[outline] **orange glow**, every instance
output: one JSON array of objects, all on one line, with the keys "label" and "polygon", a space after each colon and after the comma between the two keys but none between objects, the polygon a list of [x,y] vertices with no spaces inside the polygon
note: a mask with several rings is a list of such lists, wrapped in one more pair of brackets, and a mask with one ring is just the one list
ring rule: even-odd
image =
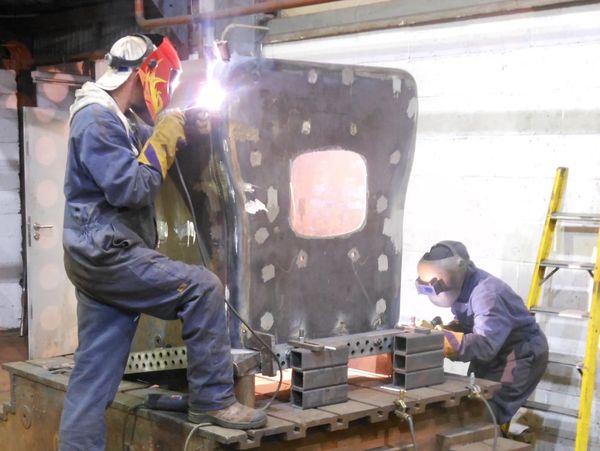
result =
[{"label": "orange glow", "polygon": [[367,170],[365,161],[362,156],[355,152],[344,150],[324,150],[320,151],[311,151],[300,155],[294,159],[291,166],[290,187],[291,197],[290,224],[296,234],[309,238],[328,238],[350,234],[360,229],[366,220],[367,202]]}]

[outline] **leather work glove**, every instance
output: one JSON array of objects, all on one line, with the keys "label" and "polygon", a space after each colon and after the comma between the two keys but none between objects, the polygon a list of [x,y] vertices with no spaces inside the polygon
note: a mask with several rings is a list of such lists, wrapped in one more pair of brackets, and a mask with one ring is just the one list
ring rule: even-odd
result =
[{"label": "leather work glove", "polygon": [[463,332],[463,328],[461,323],[457,320],[456,319],[442,326],[446,330],[447,330],[455,332]]},{"label": "leather work glove", "polygon": [[419,324],[418,323],[418,327],[426,329],[434,329],[434,325],[429,321],[425,320],[421,320]]},{"label": "leather work glove", "polygon": [[174,162],[176,153],[179,147],[185,143],[185,135],[184,131],[185,117],[180,111],[171,111],[159,117],[155,126],[152,134],[144,146],[138,157],[138,161],[143,164],[152,166],[161,173],[163,180],[166,176],[168,170]]},{"label": "leather work glove", "polygon": [[186,136],[189,134],[206,134],[210,133],[211,128],[210,113],[206,110],[202,108],[191,108],[185,111],[185,120],[186,124],[185,126]]},{"label": "leather work glove", "polygon": [[453,331],[445,329],[441,326],[436,326],[435,330],[436,329],[442,331],[444,334],[444,353],[446,357],[452,360],[456,358],[461,345],[464,338],[464,333],[458,332]]}]

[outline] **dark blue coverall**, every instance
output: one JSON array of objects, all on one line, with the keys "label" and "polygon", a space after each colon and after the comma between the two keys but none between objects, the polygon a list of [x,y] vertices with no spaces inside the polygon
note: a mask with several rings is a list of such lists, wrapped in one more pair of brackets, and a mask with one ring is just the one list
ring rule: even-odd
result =
[{"label": "dark blue coverall", "polygon": [[467,274],[459,297],[452,307],[452,311],[460,325],[460,331],[466,333],[458,351],[456,360],[470,362],[469,373],[474,372],[477,377],[501,382],[501,387],[490,403],[500,425],[508,422],[531,394],[544,374],[548,359],[548,344],[544,334],[526,308],[521,298],[503,281],[478,268],[471,268]]},{"label": "dark blue coverall", "polygon": [[140,312],[167,320],[179,319],[183,322],[182,333],[188,352],[188,378],[190,389],[190,408],[199,411],[222,409],[234,403],[233,373],[223,298],[223,288],[217,276],[201,266],[194,266],[171,260],[154,250],[157,240],[153,201],[163,181],[160,172],[152,167],[138,163],[132,146],[140,149],[139,140],[131,136],[115,112],[99,104],[91,104],[76,112],[71,122],[64,192],[66,199],[63,241],[65,268],[70,279],[76,288],[79,342],[65,400],[60,429],[60,451],[99,451],[105,448],[105,410],[114,398],[123,374]]}]

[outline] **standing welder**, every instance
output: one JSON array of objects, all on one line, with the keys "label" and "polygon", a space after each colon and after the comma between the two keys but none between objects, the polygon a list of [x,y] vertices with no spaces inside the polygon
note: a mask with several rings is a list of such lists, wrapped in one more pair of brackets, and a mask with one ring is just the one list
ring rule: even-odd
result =
[{"label": "standing welder", "polygon": [[470,363],[469,373],[474,372],[477,377],[501,382],[501,387],[490,402],[499,424],[507,424],[518,409],[522,406],[538,384],[546,369],[548,358],[548,345],[544,334],[526,308],[522,299],[503,281],[476,267],[471,260],[464,244],[453,241],[443,241],[434,245],[418,262],[418,277],[416,284],[418,292],[427,295],[432,303],[440,307],[450,307],[455,317],[454,321],[444,329],[446,357]]},{"label": "standing welder", "polygon": [[[177,147],[184,139],[184,116],[180,113],[163,111],[170,99],[170,88],[181,67],[176,51],[167,38],[154,42],[144,35],[133,35],[118,39],[107,56],[109,68],[96,83],[86,83],[76,94],[76,99],[71,108],[69,146],[64,190],[66,199],[63,240],[65,265],[68,276],[76,288],[79,344],[75,356],[75,367],[70,379],[60,426],[60,450],[97,451],[105,448],[105,410],[113,400],[124,371],[140,312],[167,320],[180,319],[188,355],[189,408],[188,419],[194,422],[209,421],[231,428],[257,428],[267,423],[264,412],[243,406],[236,401],[233,389],[233,373],[223,296],[223,288],[218,278],[204,267],[188,265],[171,260],[154,250],[157,243],[153,201],[175,157]],[[155,124],[155,128],[132,127],[126,115],[131,108],[141,116],[150,116]]]}]

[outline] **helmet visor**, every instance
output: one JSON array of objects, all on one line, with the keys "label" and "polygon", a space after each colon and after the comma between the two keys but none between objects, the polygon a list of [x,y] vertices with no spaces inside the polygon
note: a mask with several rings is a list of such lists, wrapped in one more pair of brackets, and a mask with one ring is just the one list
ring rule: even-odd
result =
[{"label": "helmet visor", "polygon": [[422,258],[419,262],[417,267],[418,277],[416,284],[417,292],[428,296],[429,300],[434,304],[440,307],[450,307],[457,299],[460,293],[466,270],[466,266],[463,260],[459,257],[454,256],[438,260],[426,260]]},{"label": "helmet visor", "polygon": [[448,288],[445,284],[443,280],[441,280],[434,278],[427,282],[424,281],[417,277],[415,284],[418,294],[427,295],[431,295],[436,296],[443,292],[448,290]]}]

